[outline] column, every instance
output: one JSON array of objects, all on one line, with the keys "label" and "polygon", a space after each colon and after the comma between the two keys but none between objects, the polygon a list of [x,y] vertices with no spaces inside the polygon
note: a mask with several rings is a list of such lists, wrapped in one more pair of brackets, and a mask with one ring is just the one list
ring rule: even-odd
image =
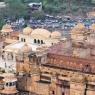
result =
[{"label": "column", "polygon": [[84,95],[85,91],[85,84],[79,83],[71,83],[70,86],[70,95]]},{"label": "column", "polygon": [[13,55],[13,61],[16,61],[16,56],[14,52]]},{"label": "column", "polygon": [[8,60],[7,56],[8,58],[8,53],[6,52],[3,54],[4,56],[5,61]]},{"label": "column", "polygon": [[52,77],[51,78],[50,91],[50,95],[58,95],[57,92],[58,89],[57,88],[58,79],[57,78],[56,73],[53,73]]}]

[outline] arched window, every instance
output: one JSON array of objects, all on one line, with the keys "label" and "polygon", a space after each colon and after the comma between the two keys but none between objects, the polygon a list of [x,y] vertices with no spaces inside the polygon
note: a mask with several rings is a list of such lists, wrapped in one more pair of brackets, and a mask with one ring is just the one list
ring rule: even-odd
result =
[{"label": "arched window", "polygon": [[21,42],[23,42],[23,38],[21,38]]},{"label": "arched window", "polygon": [[34,43],[37,43],[36,39],[34,39]]},{"label": "arched window", "polygon": [[16,85],[16,82],[13,82],[13,86]]},{"label": "arched window", "polygon": [[40,44],[40,40],[38,38],[38,44]]},{"label": "arched window", "polygon": [[24,39],[24,42],[26,42],[26,39]]},{"label": "arched window", "polygon": [[41,44],[43,44],[43,40],[41,40]]},{"label": "arched window", "polygon": [[12,86],[12,83],[10,81],[9,86]]},{"label": "arched window", "polygon": [[2,46],[3,50],[5,47],[6,46]]},{"label": "arched window", "polygon": [[8,83],[6,83],[6,86],[8,86]]}]

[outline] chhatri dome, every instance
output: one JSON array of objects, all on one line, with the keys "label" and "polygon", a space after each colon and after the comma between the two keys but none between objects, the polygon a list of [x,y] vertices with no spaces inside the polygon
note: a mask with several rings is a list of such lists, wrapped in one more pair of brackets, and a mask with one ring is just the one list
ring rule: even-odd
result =
[{"label": "chhatri dome", "polygon": [[91,30],[95,30],[95,23],[93,23],[90,27]]},{"label": "chhatri dome", "polygon": [[71,34],[80,34],[85,32],[86,27],[83,25],[85,24],[79,23],[71,30]]},{"label": "chhatri dome", "polygon": [[24,45],[25,46],[23,46],[21,51],[24,53],[28,53],[32,51],[31,45],[30,47],[26,42]]},{"label": "chhatri dome", "polygon": [[[0,92],[4,95],[14,95],[18,93],[17,88],[16,90],[16,85],[17,79],[15,75],[11,73],[4,73],[2,76],[4,77],[3,82],[4,80],[4,89]],[[6,85],[7,84],[9,85]]]},{"label": "chhatri dome", "polygon": [[24,35],[28,35],[32,33],[33,29],[31,27],[27,27],[23,29],[23,33]]},{"label": "chhatri dome", "polygon": [[49,38],[51,34],[50,31],[46,30],[47,29],[38,28],[36,29],[34,29],[31,34],[31,36],[36,35],[36,38],[38,34],[38,36],[42,36],[42,39],[44,37],[45,38]]},{"label": "chhatri dome", "polygon": [[12,26],[8,24],[5,24],[2,28],[1,32],[2,32],[6,33],[13,32]]},{"label": "chhatri dome", "polygon": [[51,38],[57,39],[55,38],[61,38],[61,33],[57,31],[55,31],[51,33]]}]

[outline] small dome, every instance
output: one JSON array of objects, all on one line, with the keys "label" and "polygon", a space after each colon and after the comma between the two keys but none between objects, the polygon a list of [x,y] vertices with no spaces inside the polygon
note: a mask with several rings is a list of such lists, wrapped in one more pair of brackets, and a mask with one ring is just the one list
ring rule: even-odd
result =
[{"label": "small dome", "polygon": [[95,30],[95,23],[93,23],[90,27],[91,30]]},{"label": "small dome", "polygon": [[49,38],[51,33],[47,30],[45,29],[40,28],[33,30],[33,32],[31,33],[31,37],[33,35],[39,35],[43,37],[41,38],[46,37],[44,38]]},{"label": "small dome", "polygon": [[22,48],[22,52],[24,53],[28,53],[32,51],[32,49],[29,45],[25,43],[25,44]]},{"label": "small dome", "polygon": [[79,23],[71,30],[71,34],[80,34],[84,33],[86,28],[85,27],[82,23]]},{"label": "small dome", "polygon": [[61,33],[57,31],[51,33],[51,38],[61,38]]},{"label": "small dome", "polygon": [[6,24],[2,27],[2,28],[1,32],[5,32],[8,33],[9,32],[13,32],[13,30],[11,26],[12,25]]},{"label": "small dome", "polygon": [[[1,93],[7,95],[5,94],[12,95],[13,95],[18,92],[16,88],[16,84],[9,86],[5,85],[3,91],[2,89]],[[4,80],[3,78],[4,83],[13,83],[17,81],[17,79],[15,75],[11,73],[5,73],[4,75],[3,73],[4,78]]]},{"label": "small dome", "polygon": [[23,34],[28,35],[33,31],[33,29],[29,27],[27,27],[23,29]]}]

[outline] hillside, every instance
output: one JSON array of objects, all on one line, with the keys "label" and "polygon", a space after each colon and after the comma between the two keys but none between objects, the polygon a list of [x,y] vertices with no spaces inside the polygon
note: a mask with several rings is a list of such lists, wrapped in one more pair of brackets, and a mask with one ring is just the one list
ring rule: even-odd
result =
[{"label": "hillside", "polygon": [[45,12],[52,14],[65,14],[72,13],[73,15],[77,15],[78,13],[78,16],[80,11],[81,14],[86,12],[90,10],[91,10],[91,8],[95,6],[94,3],[95,5],[95,0],[21,0],[24,2],[42,2],[43,4],[43,8]]},{"label": "hillside", "polygon": [[[42,2],[43,6],[43,11],[41,12],[40,13],[40,14],[44,13],[48,14],[46,13],[53,15],[58,15],[62,16],[63,15],[67,15],[69,14],[78,16],[79,15],[84,16],[87,14],[85,13],[92,9],[95,5],[95,0],[0,0],[0,2],[4,2],[3,1],[6,3],[6,7],[4,8],[0,8],[0,26],[2,26],[3,25],[5,21],[4,22],[5,17],[8,18],[17,18],[21,17],[28,18],[26,17],[31,16],[31,13],[29,13],[29,8],[27,6],[28,3],[33,2]],[[39,13],[35,15],[39,16]]]}]

